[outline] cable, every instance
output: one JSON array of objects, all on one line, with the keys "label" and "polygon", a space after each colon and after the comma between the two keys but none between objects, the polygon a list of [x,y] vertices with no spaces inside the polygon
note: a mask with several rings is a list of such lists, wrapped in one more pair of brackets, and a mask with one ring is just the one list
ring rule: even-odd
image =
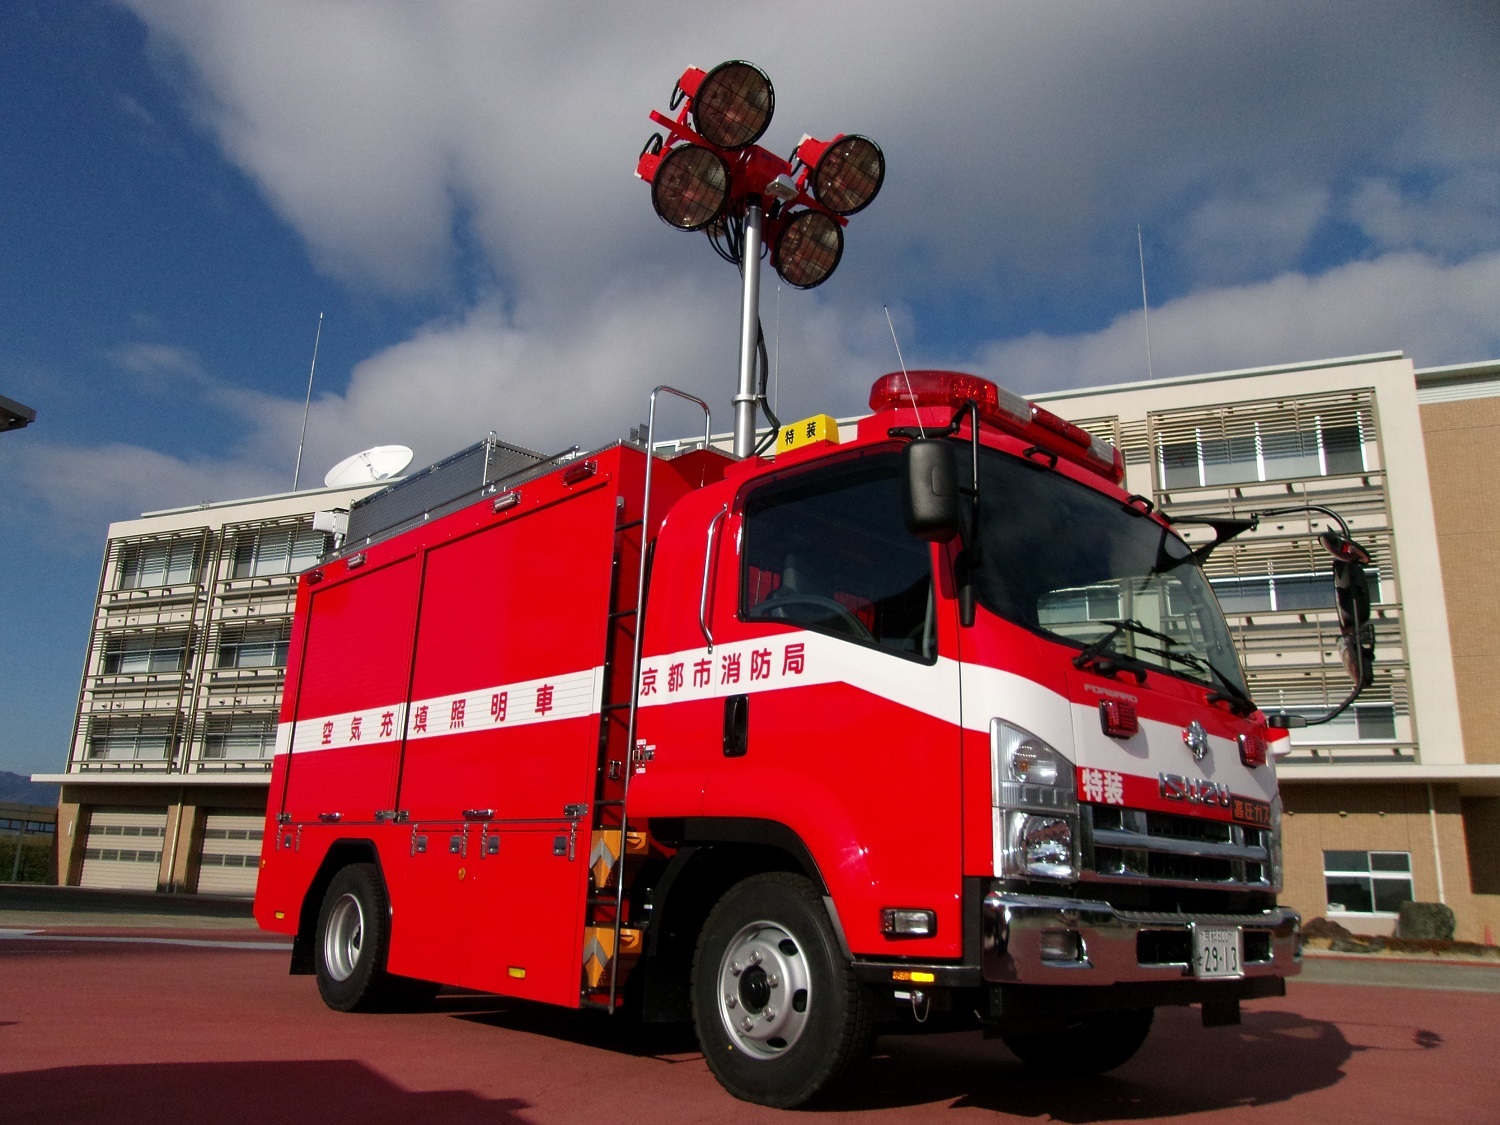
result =
[{"label": "cable", "polygon": [[771,425],[766,437],[756,445],[753,453],[756,457],[774,444],[781,428],[781,422],[770,405],[767,395],[767,387],[769,368],[769,359],[762,326],[757,315],[757,357],[759,369],[757,398]]}]

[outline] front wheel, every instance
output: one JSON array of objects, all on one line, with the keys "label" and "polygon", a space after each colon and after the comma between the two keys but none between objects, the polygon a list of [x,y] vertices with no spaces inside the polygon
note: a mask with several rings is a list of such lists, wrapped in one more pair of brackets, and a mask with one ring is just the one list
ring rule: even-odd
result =
[{"label": "front wheel", "polygon": [[1040,1033],[1002,1035],[1003,1043],[1024,1063],[1033,1069],[1053,1075],[1100,1074],[1118,1067],[1133,1057],[1145,1041],[1153,1020],[1154,1009],[1145,1009],[1081,1014],[1071,1018],[1062,1029]]},{"label": "front wheel", "polygon": [[839,948],[820,895],[805,877],[778,872],[754,876],[732,887],[710,913],[700,937],[693,968],[693,1015],[701,1048],[715,1077],[731,1094],[744,1100],[779,1108],[798,1106],[832,1085],[867,1055],[875,1031],[869,1000]]}]

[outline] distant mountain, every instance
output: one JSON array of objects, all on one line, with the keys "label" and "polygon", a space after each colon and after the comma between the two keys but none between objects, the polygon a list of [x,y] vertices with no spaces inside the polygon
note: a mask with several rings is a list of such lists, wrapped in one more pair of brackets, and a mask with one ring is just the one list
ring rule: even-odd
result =
[{"label": "distant mountain", "polygon": [[59,798],[59,786],[52,784],[33,783],[27,776],[0,770],[0,800],[36,805],[56,805]]}]

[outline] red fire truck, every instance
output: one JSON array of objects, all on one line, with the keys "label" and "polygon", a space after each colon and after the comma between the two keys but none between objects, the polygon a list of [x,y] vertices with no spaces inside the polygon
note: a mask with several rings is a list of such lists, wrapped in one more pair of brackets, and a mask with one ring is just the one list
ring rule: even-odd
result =
[{"label": "red fire truck", "polygon": [[[693,1020],[710,1068],[735,1096],[780,1107],[801,1104],[849,1072],[879,1030],[976,1018],[1029,1065],[1077,1074],[1118,1066],[1142,1045],[1157,1005],[1201,1005],[1205,1025],[1237,1022],[1240,1000],[1279,995],[1298,968],[1298,915],[1280,906],[1279,808],[1271,743],[1299,720],[1265,714],[1250,700],[1229,631],[1200,565],[1211,547],[1253,521],[1214,521],[1214,540],[1191,547],[1147,499],[1126,493],[1116,448],[990,382],[951,372],[899,372],[878,380],[852,440],[825,415],[781,429],[774,455],[735,460],[707,445],[668,459],[639,441],[495,472],[489,447],[481,487],[442,505],[419,498],[394,528],[358,529],[300,582],[255,912],[263,928],[294,935],[293,972],[313,973],[325,1002],[343,1011],[430,1000],[441,983],[568,1007],[632,1012],[648,1021]],[[1370,668],[1357,545],[1329,531],[1356,689]]]}]

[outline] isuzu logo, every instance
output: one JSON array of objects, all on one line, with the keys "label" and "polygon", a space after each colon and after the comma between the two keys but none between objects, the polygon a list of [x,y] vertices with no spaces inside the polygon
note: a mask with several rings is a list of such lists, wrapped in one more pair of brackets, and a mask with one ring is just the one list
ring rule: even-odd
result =
[{"label": "isuzu logo", "polygon": [[1159,773],[1159,793],[1163,799],[1191,804],[1232,808],[1234,801],[1227,784],[1189,777],[1177,774]]},{"label": "isuzu logo", "polygon": [[1183,731],[1183,741],[1195,760],[1200,762],[1206,758],[1210,750],[1207,732],[1200,722],[1193,720]]}]

